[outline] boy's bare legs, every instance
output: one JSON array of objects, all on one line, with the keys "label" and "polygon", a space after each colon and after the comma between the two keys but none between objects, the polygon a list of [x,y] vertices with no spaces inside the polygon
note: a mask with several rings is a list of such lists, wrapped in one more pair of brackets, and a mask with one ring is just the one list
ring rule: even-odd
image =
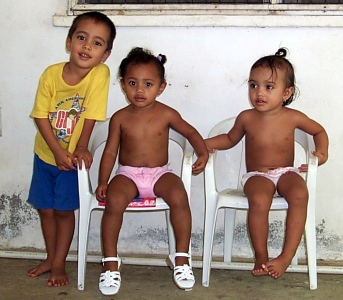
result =
[{"label": "boy's bare legs", "polygon": [[32,277],[36,277],[46,272],[51,271],[51,274],[47,284],[49,286],[62,286],[68,284],[68,280],[65,271],[65,262],[70,246],[74,232],[75,224],[75,220],[74,211],[59,211],[52,209],[48,209],[44,210],[39,210],[43,234],[45,241],[47,253],[47,259],[44,261],[35,268],[28,271],[28,276]]},{"label": "boy's bare legs", "polygon": [[303,233],[307,215],[308,193],[307,187],[305,182],[301,176],[293,172],[291,172],[283,175],[280,179],[277,187],[280,195],[281,195],[288,201],[288,208],[286,222],[285,240],[282,252],[278,257],[265,263],[265,269],[273,278],[279,278],[286,270],[290,264],[292,259],[296,253],[298,247]]},{"label": "boy's bare legs", "polygon": [[[136,186],[132,180],[122,175],[118,175],[113,178],[108,186],[106,193],[106,205],[102,220],[102,235],[103,253],[104,257],[117,257],[117,245],[120,231],[122,224],[124,212],[128,205],[137,194],[137,190]],[[102,268],[102,272],[109,271],[118,271],[118,262],[105,262]]]},{"label": "boy's bare legs", "polygon": [[55,256],[56,240],[56,230],[57,226],[54,211],[54,209],[39,209],[38,211],[40,218],[43,235],[45,242],[47,254],[47,258],[41,263],[36,267],[28,271],[27,275],[33,278],[41,275],[45,273],[50,271],[51,269],[52,262]]},{"label": "boy's bare legs", "polygon": [[69,283],[65,270],[65,263],[67,255],[69,251],[73,236],[75,227],[75,216],[73,210],[69,211],[61,211],[55,210],[55,215],[57,227],[56,230],[56,241],[55,256],[51,268],[51,274],[47,284],[49,286],[61,286],[65,285]]},{"label": "boy's bare legs", "polygon": [[[191,213],[189,205],[187,193],[186,192],[182,181],[179,177],[172,173],[165,173],[156,183],[154,189],[156,195],[163,198],[170,208],[170,216],[175,236],[176,242],[176,252],[181,252],[188,253],[191,234]],[[175,257],[175,265],[178,266],[185,265],[183,264],[189,265],[188,257]]]},{"label": "boy's bare legs", "polygon": [[269,212],[272,201],[273,194],[275,193],[275,187],[273,182],[266,178],[259,176],[255,176],[248,179],[244,187],[244,191],[249,201],[248,220],[248,227],[251,240],[255,255],[255,264],[252,273],[254,276],[268,275],[268,272],[262,266],[269,261],[267,243],[269,227]]}]

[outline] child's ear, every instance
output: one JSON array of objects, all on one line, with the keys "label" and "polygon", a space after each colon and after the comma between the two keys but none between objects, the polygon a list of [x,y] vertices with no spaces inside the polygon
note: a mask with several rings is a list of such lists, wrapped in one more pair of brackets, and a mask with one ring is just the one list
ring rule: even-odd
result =
[{"label": "child's ear", "polygon": [[69,53],[71,50],[71,39],[68,37],[67,36],[66,43],[66,49]]},{"label": "child's ear", "polygon": [[289,87],[285,89],[283,96],[283,100],[288,100],[294,92],[294,87]]},{"label": "child's ear", "polygon": [[106,50],[104,54],[103,53],[102,62],[104,63],[110,55],[111,54],[111,50]]},{"label": "child's ear", "polygon": [[120,84],[123,91],[125,91],[124,88],[124,82],[122,78],[120,80]]},{"label": "child's ear", "polygon": [[165,82],[161,83],[158,94],[158,96],[162,94],[166,87],[167,83],[168,82],[163,81]]}]

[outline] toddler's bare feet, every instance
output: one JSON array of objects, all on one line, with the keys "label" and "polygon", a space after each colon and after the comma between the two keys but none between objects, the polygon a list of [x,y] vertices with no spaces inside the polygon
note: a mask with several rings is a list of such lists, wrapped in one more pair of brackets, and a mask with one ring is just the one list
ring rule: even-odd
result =
[{"label": "toddler's bare feet", "polygon": [[276,279],[281,277],[287,269],[291,262],[292,258],[285,257],[285,256],[281,254],[281,255],[274,259],[269,261],[262,265],[263,269],[271,276]]},{"label": "toddler's bare feet", "polygon": [[257,276],[261,276],[268,275],[268,273],[263,267],[264,264],[268,261],[268,257],[266,256],[262,256],[260,257],[256,257],[255,264],[253,270],[251,271],[252,275]]},{"label": "toddler's bare feet", "polygon": [[51,269],[51,275],[47,283],[47,286],[52,287],[58,287],[66,285],[69,283],[68,279],[65,272],[65,268],[64,266],[62,267],[55,267]]},{"label": "toddler's bare feet", "polygon": [[39,276],[45,273],[50,271],[51,269],[51,262],[47,260],[45,260],[36,267],[32,269],[28,270],[27,275],[30,277],[34,278]]}]

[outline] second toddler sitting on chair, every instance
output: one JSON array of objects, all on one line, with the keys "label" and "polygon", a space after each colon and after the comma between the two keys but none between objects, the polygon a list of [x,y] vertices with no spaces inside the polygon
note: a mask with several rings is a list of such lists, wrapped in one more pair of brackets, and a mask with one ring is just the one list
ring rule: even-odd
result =
[{"label": "second toddler sitting on chair", "polygon": [[[113,295],[118,292],[121,284],[120,270],[121,262],[117,252],[117,245],[124,212],[131,200],[136,197],[162,197],[169,206],[171,221],[174,230],[176,242],[176,254],[168,257],[174,269],[174,282],[179,288],[187,290],[191,289],[195,282],[190,263],[191,258],[188,253],[191,233],[191,214],[187,194],[180,178],[171,172],[168,167],[168,151],[169,131],[170,127],[188,139],[198,156],[197,160],[192,166],[194,174],[200,173],[204,169],[208,159],[208,152],[204,141],[196,129],[184,120],[177,111],[157,101],[156,97],[162,94],[166,86],[164,64],[167,58],[163,55],[154,56],[148,51],[135,47],[121,63],[119,70],[121,86],[130,104],[126,107],[118,111],[111,117],[107,142],[101,160],[99,174],[99,184],[96,190],[97,201],[107,201],[102,221],[103,265],[99,283],[99,290],[105,295]],[[119,154],[119,167],[115,177],[108,183],[116,159]],[[148,188],[142,183],[147,181],[151,184]]]}]

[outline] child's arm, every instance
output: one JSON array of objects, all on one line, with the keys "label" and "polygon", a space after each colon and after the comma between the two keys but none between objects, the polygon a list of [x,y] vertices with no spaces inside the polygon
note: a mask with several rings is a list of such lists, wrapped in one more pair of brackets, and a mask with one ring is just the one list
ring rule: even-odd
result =
[{"label": "child's arm", "polygon": [[328,136],[323,127],[319,132],[313,135],[313,137],[315,145],[316,150],[311,152],[313,153],[312,154],[318,157],[318,165],[324,164],[327,161],[328,157],[328,147],[329,143]]},{"label": "child's arm", "polygon": [[188,124],[191,128],[189,133],[186,137],[194,149],[197,155],[197,159],[194,163],[192,167],[192,170],[193,174],[197,174],[201,173],[204,169],[207,163],[209,157],[205,142],[197,130],[190,125]]},{"label": "child's arm", "polygon": [[237,144],[243,137],[245,134],[242,118],[242,114],[240,114],[236,119],[234,125],[227,134],[221,134],[211,138],[205,139],[205,142],[207,146],[208,152],[212,153],[216,150],[214,149],[221,150],[225,150],[231,148]]},{"label": "child's arm", "polygon": [[192,170],[193,174],[197,174],[203,171],[207,163],[209,155],[207,150],[206,145],[202,137],[196,129],[184,120],[178,112],[172,109],[170,111],[170,127],[172,128],[184,136],[189,142],[191,144],[197,155],[197,159],[193,165]]},{"label": "child's arm", "polygon": [[315,151],[312,152],[312,154],[318,157],[318,165],[324,164],[328,158],[328,147],[329,143],[328,136],[324,128],[320,124],[315,121],[311,119],[306,115],[300,112],[296,111],[296,113],[293,113],[295,118],[297,118],[298,124],[298,128],[309,134],[313,136],[315,147]]},{"label": "child's arm", "polygon": [[85,119],[83,128],[78,142],[76,148],[74,152],[74,162],[78,164],[78,165],[81,170],[82,164],[82,159],[85,163],[86,170],[89,170],[93,160],[92,155],[89,151],[88,148],[88,143],[96,121],[94,120]]},{"label": "child's arm", "polygon": [[105,148],[101,158],[99,172],[98,182],[98,186],[95,192],[97,200],[103,202],[106,200],[106,193],[109,179],[115,163],[119,147],[120,135],[120,127],[116,123],[114,116],[110,119],[108,138],[106,142]]},{"label": "child's arm", "polygon": [[63,171],[76,170],[72,163],[74,159],[74,155],[60,146],[53,133],[50,122],[47,118],[34,118],[36,124],[40,132],[53,154],[55,158],[56,166],[57,164],[58,169]]}]

